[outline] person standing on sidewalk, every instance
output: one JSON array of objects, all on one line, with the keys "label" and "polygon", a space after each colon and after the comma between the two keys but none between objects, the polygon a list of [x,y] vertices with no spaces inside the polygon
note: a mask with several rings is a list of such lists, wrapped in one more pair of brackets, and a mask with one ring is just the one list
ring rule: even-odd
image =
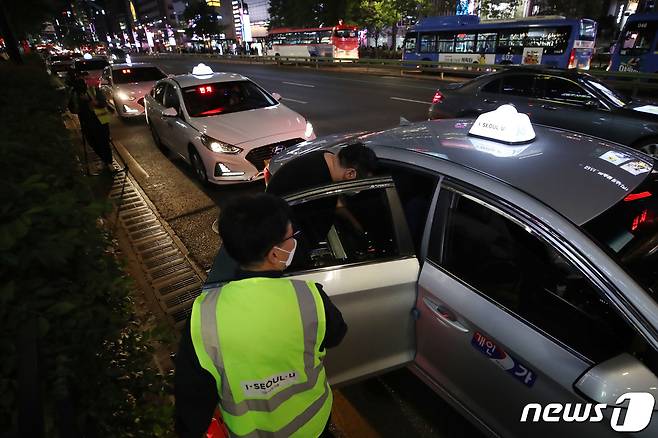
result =
[{"label": "person standing on sidewalk", "polygon": [[222,418],[232,436],[266,437],[281,438],[293,436],[313,438],[331,436],[328,427],[333,396],[323,366],[326,349],[337,346],[346,334],[347,327],[339,311],[317,283],[281,278],[282,271],[291,264],[297,244],[290,218],[290,209],[284,201],[271,195],[261,194],[232,200],[222,211],[219,223],[220,234],[227,253],[240,264],[236,280],[201,294],[194,302],[191,316],[184,331],[175,361],[176,430],[180,437],[201,437],[209,425],[218,402]]},{"label": "person standing on sidewalk", "polygon": [[70,112],[77,113],[83,136],[87,142],[94,151],[101,159],[106,170],[114,172],[112,153],[110,142],[110,133],[109,129],[110,117],[107,100],[98,87],[87,85],[81,76],[74,75],[69,83],[72,85],[72,93],[69,105]]}]

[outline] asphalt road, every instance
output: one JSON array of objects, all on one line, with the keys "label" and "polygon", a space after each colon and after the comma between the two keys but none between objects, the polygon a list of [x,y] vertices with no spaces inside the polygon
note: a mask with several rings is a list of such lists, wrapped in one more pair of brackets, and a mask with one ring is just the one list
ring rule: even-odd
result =
[{"label": "asphalt road", "polygon": [[[320,71],[270,66],[233,64],[206,62],[216,71],[231,71],[247,76],[271,92],[279,92],[283,97],[283,103],[307,117],[313,124],[318,136],[346,132],[381,130],[398,125],[401,116],[413,122],[426,118],[428,106],[439,81]],[[156,147],[143,118],[125,121],[114,118],[111,125],[111,134],[114,142],[127,151],[132,172],[163,218],[167,221],[187,248],[195,263],[208,270],[219,244],[218,236],[211,231],[211,225],[223,204],[232,197],[262,191],[264,187],[262,182],[238,185],[205,187],[196,182],[187,164]],[[480,433],[407,370],[401,370],[343,388],[335,404],[341,418],[334,419],[348,437],[480,437]],[[189,72],[199,60],[162,60],[155,62],[167,73],[177,74]]]}]

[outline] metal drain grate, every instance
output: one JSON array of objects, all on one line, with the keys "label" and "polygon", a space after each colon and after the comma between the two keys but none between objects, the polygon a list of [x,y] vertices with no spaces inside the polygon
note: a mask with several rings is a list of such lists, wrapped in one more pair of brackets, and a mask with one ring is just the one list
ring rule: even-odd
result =
[{"label": "metal drain grate", "polygon": [[114,200],[119,210],[118,218],[130,241],[153,289],[155,296],[164,312],[168,314],[177,325],[184,322],[190,314],[193,300],[200,294],[203,280],[186,255],[183,248],[178,245],[173,237],[173,233],[162,221],[140,188],[134,182],[131,176],[125,180],[125,188],[123,178],[116,178],[109,196]]},{"label": "metal drain grate", "polygon": [[162,257],[149,260],[145,262],[145,266],[149,269],[153,269],[159,266],[162,266],[175,261],[182,258],[179,253],[174,253],[174,254],[167,256]]},{"label": "metal drain grate", "polygon": [[184,303],[187,301],[191,301],[195,299],[201,292],[201,286],[190,291],[181,294],[173,298],[166,301],[167,308],[172,308]]},{"label": "metal drain grate", "polygon": [[186,279],[175,281],[177,282],[162,287],[157,290],[162,295],[166,295],[177,290],[181,290],[198,282],[198,278],[195,275],[184,278]]}]

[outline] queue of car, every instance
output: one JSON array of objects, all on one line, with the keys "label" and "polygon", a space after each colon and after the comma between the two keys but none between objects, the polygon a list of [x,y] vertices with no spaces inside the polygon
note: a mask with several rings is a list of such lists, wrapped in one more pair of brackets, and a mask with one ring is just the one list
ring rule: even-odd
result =
[{"label": "queue of car", "polygon": [[[155,143],[188,161],[200,183],[228,184],[258,180],[299,156],[314,150],[338,151],[345,144],[361,142],[373,150],[381,162],[380,173],[366,179],[332,184],[292,194],[286,198],[296,215],[295,227],[302,232],[297,253],[286,276],[322,283],[351,326],[344,342],[327,357],[326,368],[331,382],[338,385],[405,365],[488,435],[510,437],[542,436],[615,436],[620,423],[640,437],[658,436],[658,420],[642,422],[620,419],[614,408],[630,393],[658,394],[658,171],[655,167],[656,141],[653,121],[658,107],[629,100],[587,74],[523,69],[483,76],[465,84],[437,90],[430,112],[430,120],[373,133],[331,135],[316,139],[312,124],[280,102],[280,97],[239,74],[214,72],[201,63],[188,75],[167,76],[151,64],[119,63],[103,66],[100,86],[121,116],[144,115]],[[326,236],[319,236],[312,228],[322,214],[336,218]],[[348,210],[361,226],[356,227],[325,208],[337,205]],[[222,250],[223,266],[235,266]],[[231,281],[233,271],[228,269],[220,281]]]}]

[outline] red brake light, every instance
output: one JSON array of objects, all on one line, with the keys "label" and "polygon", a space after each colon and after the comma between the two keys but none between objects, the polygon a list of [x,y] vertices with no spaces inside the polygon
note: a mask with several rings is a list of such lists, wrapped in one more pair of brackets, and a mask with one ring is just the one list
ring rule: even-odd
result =
[{"label": "red brake light", "polygon": [[432,104],[442,103],[442,102],[444,99],[444,97],[442,93],[438,90],[437,90],[434,95],[432,100]]},{"label": "red brake light", "polygon": [[645,198],[652,196],[652,193],[648,191],[638,193],[634,193],[627,195],[624,199],[625,202],[633,201]]},{"label": "red brake light", "polygon": [[641,224],[647,221],[647,211],[646,209],[642,211],[642,213],[634,218],[631,228],[631,231],[635,231]]},{"label": "red brake light", "polygon": [[569,69],[574,68],[576,68],[576,58],[575,60],[576,53],[576,49],[572,49],[570,54],[568,67]]}]

